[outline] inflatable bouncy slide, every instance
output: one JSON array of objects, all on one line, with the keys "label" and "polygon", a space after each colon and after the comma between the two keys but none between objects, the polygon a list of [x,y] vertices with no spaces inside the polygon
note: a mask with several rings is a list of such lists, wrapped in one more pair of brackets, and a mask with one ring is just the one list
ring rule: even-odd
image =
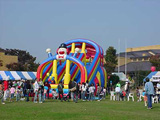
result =
[{"label": "inflatable bouncy slide", "polygon": [[107,81],[107,75],[105,70],[103,66],[103,50],[98,44],[93,41],[85,39],[73,39],[61,44],[57,50],[57,54],[53,55],[51,54],[51,50],[47,48],[46,52],[48,53],[48,58],[41,63],[37,70],[37,78],[38,80],[42,80],[44,82],[52,81],[50,85],[52,89],[57,89],[59,82],[63,82],[64,87],[63,89],[64,93],[68,93],[69,91],[69,82],[75,80],[76,80],[77,83],[81,82],[82,83],[88,81],[88,84],[95,84],[100,83],[98,84],[102,86],[100,87],[106,87]]}]

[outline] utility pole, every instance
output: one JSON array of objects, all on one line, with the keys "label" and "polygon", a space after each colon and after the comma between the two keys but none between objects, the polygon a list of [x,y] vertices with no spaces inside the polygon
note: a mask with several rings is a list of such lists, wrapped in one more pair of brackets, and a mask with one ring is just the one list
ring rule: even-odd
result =
[{"label": "utility pole", "polygon": [[125,75],[127,75],[127,50],[126,52],[127,46],[127,42],[125,38]]},{"label": "utility pole", "polygon": [[118,41],[118,74],[120,71],[120,38]]}]

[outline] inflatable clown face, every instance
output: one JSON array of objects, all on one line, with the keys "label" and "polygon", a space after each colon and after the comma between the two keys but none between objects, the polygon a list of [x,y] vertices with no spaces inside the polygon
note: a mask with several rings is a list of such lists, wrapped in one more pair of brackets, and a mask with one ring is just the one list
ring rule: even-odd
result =
[{"label": "inflatable clown face", "polygon": [[66,44],[62,43],[59,48],[58,51],[58,55],[55,57],[59,60],[63,60],[66,59],[67,51],[67,49]]}]

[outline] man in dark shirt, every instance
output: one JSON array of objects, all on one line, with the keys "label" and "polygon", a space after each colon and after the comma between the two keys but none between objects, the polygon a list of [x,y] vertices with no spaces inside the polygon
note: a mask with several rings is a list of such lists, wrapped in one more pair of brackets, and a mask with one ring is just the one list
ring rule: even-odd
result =
[{"label": "man in dark shirt", "polygon": [[46,83],[43,85],[48,87],[47,94],[48,100],[49,98],[49,92],[50,88],[51,88],[49,83],[48,82],[44,82]]},{"label": "man in dark shirt", "polygon": [[31,87],[30,82],[28,80],[25,85],[27,86],[25,86],[26,88],[26,92],[27,98],[26,100],[28,103],[29,99],[29,95]]},{"label": "man in dark shirt", "polygon": [[58,86],[59,98],[59,100],[60,98],[62,103],[63,100],[63,89],[64,87],[61,81]]},{"label": "man in dark shirt", "polygon": [[74,87],[76,86],[76,82],[74,81],[70,81],[69,86],[70,94],[72,102],[74,99],[74,94],[75,88]]},{"label": "man in dark shirt", "polygon": [[74,83],[75,82],[76,91],[75,89],[74,94],[75,98],[74,96],[74,102],[77,103],[78,102],[78,98],[79,88],[78,82],[77,84],[75,79]]}]

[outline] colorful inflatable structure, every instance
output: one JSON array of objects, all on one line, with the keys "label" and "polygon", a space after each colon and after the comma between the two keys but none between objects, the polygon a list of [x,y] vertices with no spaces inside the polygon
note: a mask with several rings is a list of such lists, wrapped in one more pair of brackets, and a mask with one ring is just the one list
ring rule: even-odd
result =
[{"label": "colorful inflatable structure", "polygon": [[70,81],[76,80],[77,83],[80,82],[82,83],[87,81],[88,80],[89,85],[93,83],[94,84],[98,83],[102,87],[106,86],[107,76],[106,72],[103,66],[103,49],[97,44],[93,41],[85,39],[73,39],[61,44],[59,48],[57,50],[57,54],[52,56],[50,48],[45,51],[48,53],[48,58],[39,65],[37,72],[37,76],[38,80],[42,80],[43,82],[47,81],[51,83],[51,88],[56,89],[60,81],[63,81],[64,87],[63,91],[65,93],[69,92],[69,90],[68,86]]}]

